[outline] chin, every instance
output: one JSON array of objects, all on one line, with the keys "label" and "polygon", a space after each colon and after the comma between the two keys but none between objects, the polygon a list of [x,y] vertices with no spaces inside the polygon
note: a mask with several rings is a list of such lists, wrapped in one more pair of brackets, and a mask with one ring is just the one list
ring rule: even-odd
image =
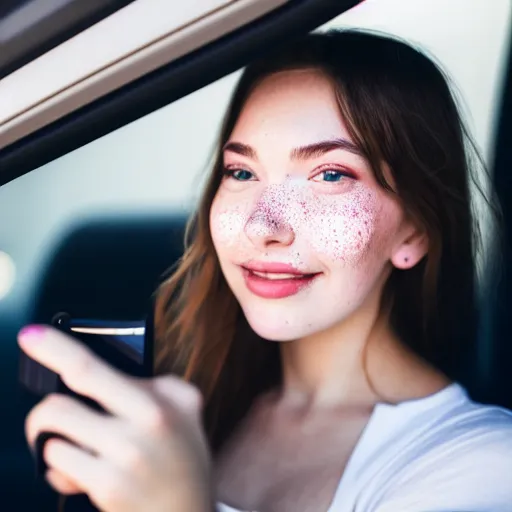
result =
[{"label": "chin", "polygon": [[288,342],[303,338],[312,335],[320,329],[312,322],[308,322],[303,315],[294,315],[294,318],[287,314],[280,308],[263,308],[256,310],[252,308],[245,308],[242,306],[243,311],[248,323],[254,332],[262,338],[270,341],[281,342]]},{"label": "chin", "polygon": [[325,307],[322,302],[323,292],[320,297],[305,292],[281,299],[272,299],[257,297],[249,291],[239,273],[226,272],[225,276],[228,284],[238,302],[251,329],[260,337],[269,341],[282,342],[287,342],[305,338],[330,328],[340,320],[340,305]]}]

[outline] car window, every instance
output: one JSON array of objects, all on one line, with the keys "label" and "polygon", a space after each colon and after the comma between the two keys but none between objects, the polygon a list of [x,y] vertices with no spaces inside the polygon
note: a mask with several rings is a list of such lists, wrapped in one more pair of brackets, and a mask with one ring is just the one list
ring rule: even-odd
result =
[{"label": "car window", "polygon": [[[11,294],[2,301],[2,307],[10,314],[19,310],[19,304],[26,304],[33,296],[42,267],[62,238],[77,223],[102,216],[125,215],[142,215],[161,211],[179,213],[189,209],[198,192],[202,172],[205,168],[224,111],[238,74],[236,73],[201,90],[31,172],[1,187],[1,214],[14,216],[16,226],[4,224],[0,227],[0,237],[2,246],[15,262],[17,279]],[[26,205],[31,204],[31,209],[21,205],[20,200]]]}]

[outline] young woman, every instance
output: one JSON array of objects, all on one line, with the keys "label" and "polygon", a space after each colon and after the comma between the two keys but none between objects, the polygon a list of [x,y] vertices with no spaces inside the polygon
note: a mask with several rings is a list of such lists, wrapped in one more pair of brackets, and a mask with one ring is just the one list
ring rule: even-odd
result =
[{"label": "young woman", "polygon": [[39,404],[27,418],[27,435],[30,445],[41,431],[57,431],[77,444],[51,439],[45,447],[49,482],[64,495],[84,491],[103,511],[205,511],[215,504],[221,511],[338,512],[509,511],[512,506],[512,412],[473,402],[458,380],[475,336],[475,229],[470,196],[470,145],[445,77],[427,57],[402,42],[369,33],[344,31],[309,35],[250,65],[244,72],[225,118],[215,163],[202,200],[190,226],[188,247],[177,270],[159,291],[155,315],[159,373],[181,375],[138,382],[110,369],[72,340],[46,328],[29,326],[20,335],[20,344],[28,354],[60,374],[71,388],[100,402],[112,415],[100,415],[71,399],[53,396]]}]

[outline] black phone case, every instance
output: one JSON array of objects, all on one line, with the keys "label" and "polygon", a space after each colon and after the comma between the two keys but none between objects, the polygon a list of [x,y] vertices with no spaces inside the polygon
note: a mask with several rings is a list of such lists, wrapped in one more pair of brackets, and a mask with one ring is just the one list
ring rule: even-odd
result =
[{"label": "black phone case", "polygon": [[[132,376],[141,377],[151,377],[153,373],[153,308],[147,319],[144,337],[144,346],[142,362],[138,362],[131,358],[114,346],[107,343],[98,336],[72,332],[70,327],[71,319],[70,315],[66,313],[59,313],[51,320],[51,325],[77,339],[112,366]],[[30,358],[24,352],[20,350],[19,380],[22,386],[35,395],[42,397],[51,393],[58,393],[72,396],[96,410],[104,410],[96,402],[86,397],[79,395],[68,388],[58,375]],[[61,435],[51,432],[43,432],[36,438],[34,453],[36,476],[43,479],[48,468],[44,460],[43,453],[46,442],[53,438],[67,439]],[[60,509],[71,512],[85,511],[90,512],[97,510],[85,495],[75,495],[66,499]]]}]

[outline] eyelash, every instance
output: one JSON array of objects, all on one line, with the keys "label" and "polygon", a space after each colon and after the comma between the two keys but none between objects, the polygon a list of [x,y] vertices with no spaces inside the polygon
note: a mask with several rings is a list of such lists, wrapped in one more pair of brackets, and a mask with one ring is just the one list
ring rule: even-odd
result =
[{"label": "eyelash", "polygon": [[[316,173],[309,178],[312,179],[324,173],[330,172],[339,173],[344,178],[357,179],[356,175],[351,171],[345,168],[331,165],[326,165],[316,169]],[[251,181],[255,181],[251,179],[245,180],[241,180],[236,178],[235,174],[240,171],[249,173],[253,176],[255,175],[252,172],[240,167],[223,167],[223,176],[227,178],[232,178],[240,182]]]}]

